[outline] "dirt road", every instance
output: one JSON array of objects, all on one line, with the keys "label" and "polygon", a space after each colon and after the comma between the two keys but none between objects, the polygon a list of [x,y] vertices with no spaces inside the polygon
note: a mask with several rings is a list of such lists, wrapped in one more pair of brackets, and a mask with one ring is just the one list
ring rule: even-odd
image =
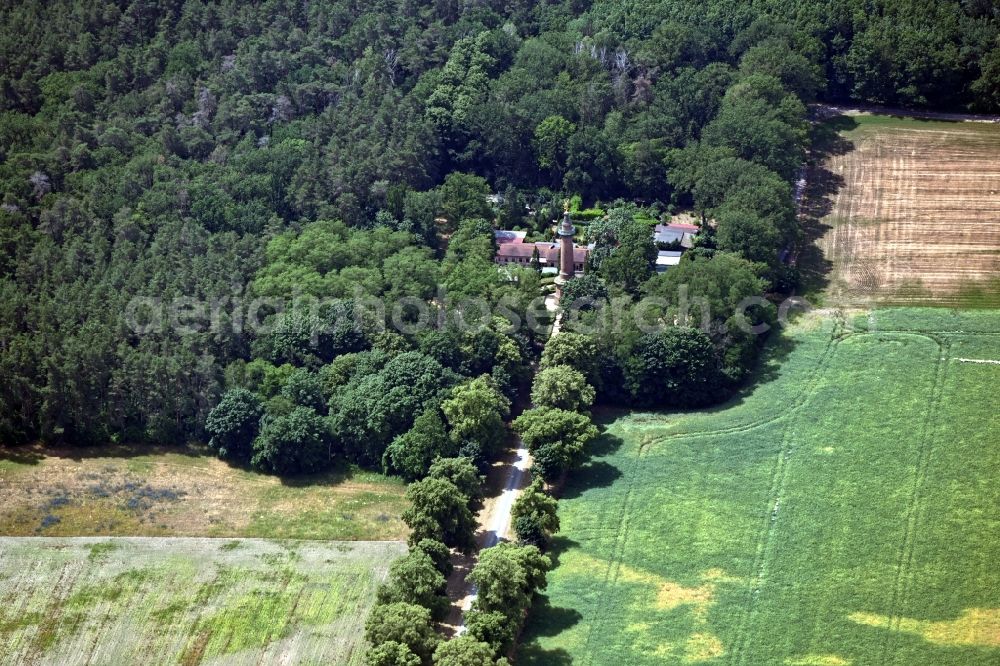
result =
[{"label": "dirt road", "polygon": [[[518,437],[514,446],[493,468],[487,479],[488,497],[478,515],[477,552],[514,538],[511,514],[513,505],[530,480],[528,472],[532,463],[528,449]],[[477,593],[474,584],[466,580],[466,576],[475,564],[476,556],[457,556],[453,561],[455,568],[448,582],[448,595],[453,603],[444,625],[457,636],[465,631],[463,613],[471,608]],[[551,312],[557,312],[560,295],[558,291],[545,297],[545,308]],[[557,315],[551,335],[556,335],[559,331],[560,319]]]},{"label": "dirt road", "polygon": [[487,477],[487,498],[477,517],[476,554],[468,556],[456,556],[453,560],[454,570],[448,581],[448,596],[452,601],[450,612],[443,625],[445,629],[458,636],[465,630],[463,615],[471,606],[476,597],[476,588],[466,577],[476,563],[478,552],[514,538],[511,516],[512,507],[523,489],[528,484],[531,461],[530,453],[518,438],[514,447],[508,450],[502,459],[494,465]]}]

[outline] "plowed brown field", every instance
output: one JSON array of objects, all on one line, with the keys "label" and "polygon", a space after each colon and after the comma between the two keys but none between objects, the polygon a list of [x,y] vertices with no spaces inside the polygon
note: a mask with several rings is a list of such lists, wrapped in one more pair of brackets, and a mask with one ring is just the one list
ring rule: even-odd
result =
[{"label": "plowed brown field", "polygon": [[835,118],[835,126],[841,128],[839,147],[808,174],[813,210],[819,211],[813,234],[823,255],[827,301],[834,305],[913,304],[964,307],[1000,307],[1000,123],[927,121],[874,115]]}]

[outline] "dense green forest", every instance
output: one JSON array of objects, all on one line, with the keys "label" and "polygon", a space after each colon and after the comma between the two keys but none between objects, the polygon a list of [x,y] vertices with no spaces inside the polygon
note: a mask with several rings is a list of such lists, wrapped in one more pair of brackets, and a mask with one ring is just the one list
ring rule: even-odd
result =
[{"label": "dense green forest", "polygon": [[[0,12],[0,441],[211,441],[224,453],[281,473],[325,465],[331,452],[418,478],[437,455],[486,456],[539,347],[531,331],[513,331],[497,319],[472,332],[443,328],[408,335],[382,330],[385,313],[345,326],[339,316],[367,296],[416,299],[449,310],[434,294],[479,296],[523,319],[540,286],[530,268],[502,277],[492,264],[494,220],[543,232],[567,195],[614,209],[587,231],[597,243],[590,274],[566,294],[628,305],[642,295],[659,296],[670,311],[680,282],[712,302],[711,331],[582,335],[578,348],[564,350],[605,400],[652,405],[697,405],[716,400],[746,375],[758,342],[724,327],[740,297],[789,288],[796,278],[776,258],[796,237],[792,186],[807,150],[807,103],[824,100],[1000,111],[1000,5],[994,1],[842,0],[566,1],[175,2],[5,1]],[[718,223],[676,271],[652,278],[653,247],[641,218],[673,206],[710,214]],[[208,326],[217,309],[193,317],[206,325],[139,335],[125,317],[135,296],[171,301],[176,297],[218,302],[224,326]],[[304,295],[334,299],[323,311],[276,314],[266,335],[236,324],[254,298]],[[506,195],[496,208],[485,201],[490,191]],[[584,309],[577,329],[601,314]],[[426,450],[429,442],[447,441],[448,451]],[[286,441],[301,443],[289,457]]]}]

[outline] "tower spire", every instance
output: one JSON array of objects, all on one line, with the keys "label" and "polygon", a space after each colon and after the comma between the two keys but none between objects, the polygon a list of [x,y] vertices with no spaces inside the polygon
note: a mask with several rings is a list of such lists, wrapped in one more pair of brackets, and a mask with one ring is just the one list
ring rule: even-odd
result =
[{"label": "tower spire", "polygon": [[569,204],[568,200],[564,202],[564,214],[563,219],[557,231],[557,235],[560,243],[560,268],[559,281],[564,282],[572,279],[575,275],[575,262],[573,238],[576,231],[570,219]]}]

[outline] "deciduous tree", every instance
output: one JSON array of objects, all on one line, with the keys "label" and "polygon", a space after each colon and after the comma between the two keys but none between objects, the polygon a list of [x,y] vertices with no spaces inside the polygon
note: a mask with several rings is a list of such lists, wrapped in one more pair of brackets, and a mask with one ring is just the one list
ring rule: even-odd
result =
[{"label": "deciduous tree", "polygon": [[[365,625],[365,638],[376,652],[382,644],[391,643],[403,646],[419,658],[421,664],[429,665],[434,651],[441,640],[433,626],[430,611],[418,605],[401,602],[387,604],[378,604],[374,606]],[[390,656],[401,656],[407,659],[405,651],[393,646],[387,650]]]},{"label": "deciduous tree", "polygon": [[716,351],[709,336],[698,329],[674,327],[660,333],[645,335],[639,340],[625,363],[626,381],[634,401],[637,405],[687,407],[704,405],[713,402],[725,384]]},{"label": "deciduous tree", "polygon": [[447,480],[457,487],[461,493],[469,499],[470,510],[477,506],[483,499],[483,484],[484,480],[471,460],[465,457],[438,458],[430,467],[428,471],[428,477]]},{"label": "deciduous tree", "polygon": [[522,493],[512,507],[511,516],[519,540],[523,543],[543,547],[553,533],[557,532],[559,528],[559,519],[557,514],[558,502],[544,491],[543,483],[541,478],[535,478],[532,482]]},{"label": "deciduous tree", "polygon": [[478,640],[491,646],[494,656],[505,653],[513,643],[516,637],[519,626],[510,621],[510,617],[504,611],[485,611],[474,608],[467,611],[464,618],[468,634]]},{"label": "deciduous tree", "polygon": [[534,405],[541,407],[549,407],[571,411],[587,411],[595,400],[595,391],[587,382],[583,374],[575,369],[567,365],[554,365],[541,370],[536,376],[532,386],[531,399]]},{"label": "deciduous tree", "polygon": [[245,389],[233,389],[225,393],[219,403],[210,413],[206,421],[206,430],[211,436],[209,444],[223,458],[246,460],[250,457],[252,443],[258,432],[263,411],[263,403],[258,395]]},{"label": "deciduous tree", "polygon": [[535,458],[535,462],[547,480],[557,480],[561,474],[582,462],[587,444],[598,435],[598,430],[587,416],[574,412],[546,407],[530,409],[520,415],[512,424],[514,429],[533,453]]},{"label": "deciduous tree", "polygon": [[424,539],[433,539],[464,552],[470,551],[474,545],[475,522],[472,514],[468,507],[469,500],[456,486],[447,480],[436,478],[426,478],[408,485],[406,495],[411,504],[404,512],[402,518],[412,531],[409,540],[412,546]]},{"label": "deciduous tree", "polygon": [[541,168],[549,171],[551,175],[551,182],[556,185],[561,184],[566,165],[568,145],[569,140],[576,130],[576,125],[559,115],[553,115],[544,119],[535,129],[533,142],[538,164]]},{"label": "deciduous tree", "polygon": [[331,461],[331,438],[326,420],[309,407],[296,407],[287,416],[269,417],[265,418],[260,433],[254,441],[251,463],[256,468],[282,475],[291,475],[308,472],[315,472],[327,468]]},{"label": "deciduous tree", "polygon": [[596,387],[599,377],[598,347],[595,341],[589,336],[571,332],[563,332],[558,335],[550,337],[543,350],[540,364],[543,369],[559,365],[570,366],[583,374],[589,384]]},{"label": "deciduous tree", "polygon": [[490,646],[469,636],[459,636],[438,645],[433,657],[435,666],[494,666],[493,652]]},{"label": "deciduous tree", "polygon": [[395,641],[387,641],[370,648],[366,656],[368,666],[419,666],[423,663],[420,657],[411,650],[409,646]]},{"label": "deciduous tree", "polygon": [[444,614],[448,604],[445,594],[446,580],[429,555],[415,547],[407,555],[393,563],[390,568],[388,579],[378,590],[377,603],[386,604],[401,602],[418,605],[431,610],[433,617],[440,619]]},{"label": "deciduous tree", "polygon": [[432,408],[424,411],[414,422],[413,426],[410,430],[394,439],[383,455],[383,467],[386,471],[399,474],[409,481],[416,480],[428,474],[435,459],[442,457],[451,457],[457,453],[458,447],[448,435],[438,409]]},{"label": "deciduous tree", "polygon": [[467,578],[477,585],[478,595],[473,608],[483,611],[501,611],[511,621],[519,623],[535,592],[546,587],[546,574],[552,562],[534,546],[522,546],[510,543],[502,543],[481,551],[479,560]]},{"label": "deciduous tree", "polygon": [[442,409],[450,426],[452,439],[458,443],[470,440],[481,443],[489,453],[496,450],[502,445],[505,429],[502,421],[509,415],[510,401],[496,387],[490,377],[484,375],[454,388],[451,396],[442,403]]}]

